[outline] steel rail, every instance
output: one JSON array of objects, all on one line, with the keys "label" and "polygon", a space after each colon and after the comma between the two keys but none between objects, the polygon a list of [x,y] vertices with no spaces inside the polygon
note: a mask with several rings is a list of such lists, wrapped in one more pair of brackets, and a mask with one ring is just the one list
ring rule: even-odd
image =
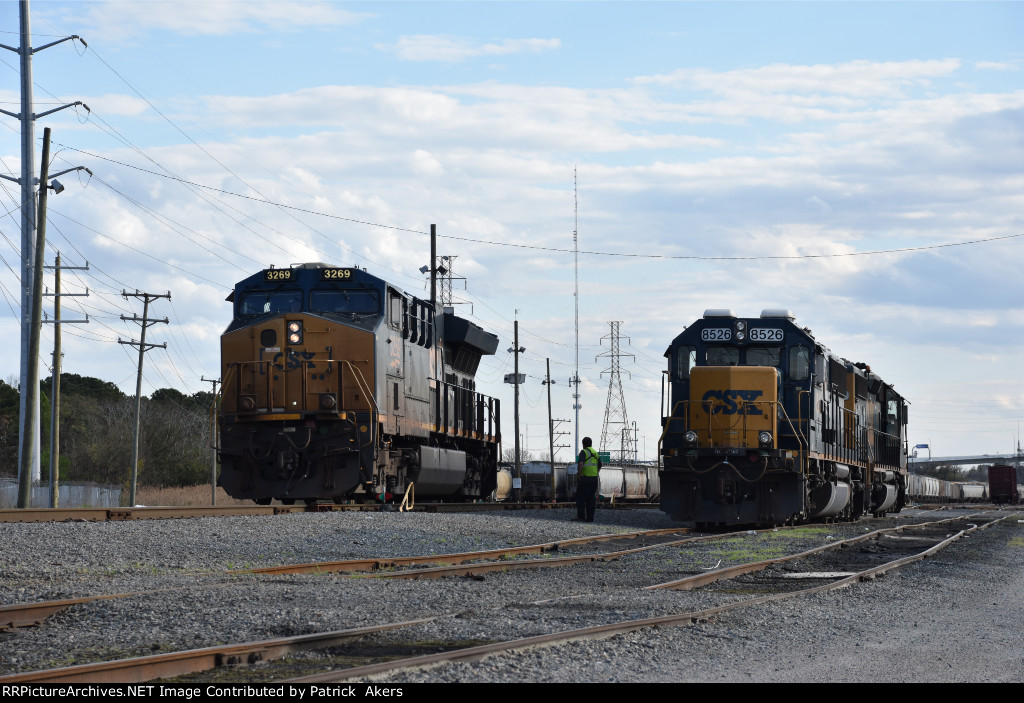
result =
[{"label": "steel rail", "polygon": [[[140,596],[148,596],[196,587],[194,583],[187,586],[173,587],[126,593],[108,594],[70,599],[13,604],[0,607],[0,632],[15,630],[19,628],[41,625],[46,618],[74,606],[102,600],[112,600]],[[215,588],[233,585],[229,583],[214,583],[201,586],[205,588]]]},{"label": "steel rail", "polygon": [[[329,647],[341,642],[379,632],[426,623],[438,618],[427,618],[383,625],[215,647],[11,675],[0,677],[0,683],[136,683],[209,670],[221,666],[249,664],[279,658],[297,651]],[[338,682],[404,670],[418,669],[449,662],[478,660],[497,653],[588,639],[604,639],[614,635],[659,626],[683,626],[707,620],[717,614],[752,606],[846,587],[930,556],[967,534],[1015,516],[1011,515],[961,531],[917,554],[870,568],[841,580],[796,591],[764,596],[693,612],[626,621],[473,647],[330,672],[288,680],[294,683]]]},{"label": "steel rail", "polygon": [[639,539],[645,537],[693,532],[692,528],[665,528],[654,530],[646,530],[573,538],[534,545],[468,552],[424,556],[402,557],[377,557],[365,559],[345,560],[330,562],[319,562],[229,571],[228,574],[242,574],[246,573],[267,574],[354,572],[373,571],[406,566],[415,566],[423,564],[455,563],[514,555],[553,552],[565,547],[594,542],[601,542],[625,539]]},{"label": "steel rail", "polygon": [[[434,564],[443,566],[396,572],[373,574],[382,578],[407,579],[435,578],[527,568],[547,568],[599,561],[610,561],[626,555],[647,550],[689,543],[722,539],[749,532],[743,531],[687,538],[632,549],[600,554],[530,560],[487,562],[469,566],[457,566],[466,562],[511,555],[553,552],[561,548],[574,545],[691,532],[690,528],[665,528],[576,538],[520,547],[426,556],[360,559],[255,568],[222,572],[227,575],[255,574],[270,575],[313,573],[349,573],[382,572],[388,569]],[[90,596],[74,599],[15,604],[0,606],[0,632],[39,625],[48,617],[76,605],[102,600],[148,595],[175,590],[168,588],[159,590]],[[721,575],[731,569],[736,570],[733,576],[766,568],[770,562],[758,567],[759,562],[711,572],[688,578],[696,580],[692,585],[673,586],[674,582],[646,588],[691,588],[699,585],[696,579],[709,579],[707,583],[732,576]],[[773,560],[780,561],[798,558],[814,552],[834,548],[843,543],[834,543],[808,552]],[[757,533],[796,529],[800,526],[761,529]],[[847,541],[851,543],[869,538],[876,532]],[[903,526],[897,530],[920,526],[920,524]],[[206,587],[217,587],[225,584],[210,584]]]},{"label": "steel rail", "polygon": [[670,589],[675,590],[688,590],[735,577],[764,570],[772,566],[796,560],[817,554],[848,547],[858,543],[878,538],[884,534],[897,533],[910,529],[940,525],[949,522],[970,519],[976,516],[962,516],[931,522],[903,525],[874,531],[852,538],[835,542],[817,547],[795,554],[727,567],[659,584],[644,587],[644,590]]},{"label": "steel rail", "polygon": [[431,622],[435,617],[365,627],[197,649],[179,652],[73,666],[4,676],[0,676],[0,684],[26,683],[135,683],[207,671],[222,666],[233,666],[277,659],[298,651],[330,647],[342,642],[389,630]]},{"label": "steel rail", "polygon": [[[512,555],[553,552],[563,547],[594,542],[628,539],[693,532],[690,528],[667,528],[663,529],[575,538],[525,547],[421,557],[355,560],[269,567],[231,572],[236,573],[283,574],[292,573],[325,573],[335,571],[348,571],[377,572],[385,569],[443,562],[442,566],[387,573],[372,573],[375,578],[408,579],[437,578],[515,569],[557,567],[589,562],[614,560],[627,555],[654,549],[690,543],[719,540],[750,532],[746,530],[687,538],[629,549],[590,555],[576,555],[535,560],[502,561],[463,565],[468,561]],[[799,529],[799,525],[777,528],[766,528],[755,532],[762,533],[783,530]]]},{"label": "steel rail", "polygon": [[[454,565],[477,560],[511,555],[552,552],[564,547],[597,542],[639,538],[691,532],[690,528],[665,528],[574,538],[529,546],[470,552],[425,556],[360,559],[300,564],[227,571],[225,575],[259,574],[264,575],[379,572],[388,569],[441,563],[445,566],[397,572],[374,574],[379,577],[413,579],[463,575],[526,568],[546,568],[598,561],[610,561],[629,554],[645,550],[696,542],[724,539],[749,531],[724,533],[664,542],[639,548],[595,555],[582,555],[534,560],[487,562],[467,567]],[[100,600],[125,598],[175,590],[170,588],[153,591],[144,591],[0,606],[0,632],[40,625],[44,619],[73,606]],[[794,525],[780,528],[767,528],[756,531],[760,533],[800,528]],[[224,584],[211,584],[206,587],[216,587]]]},{"label": "steel rail", "polygon": [[692,537],[618,551],[594,554],[524,560],[488,562],[474,564],[452,565],[385,573],[375,573],[371,575],[375,578],[402,579],[414,580],[454,576],[463,576],[489,572],[521,569],[552,568],[592,562],[604,562],[616,560],[624,556],[661,548],[691,543],[724,539],[725,535],[708,535],[706,536]]},{"label": "steel rail", "polygon": [[0,522],[52,522],[75,521],[98,522],[142,519],[169,519],[220,516],[249,516],[272,515],[294,512],[301,512],[304,508],[293,506],[254,506],[174,506],[122,508],[55,508],[0,509]]},{"label": "steel rail", "polygon": [[[97,508],[32,508],[20,509],[0,508],[0,523],[11,522],[112,521],[142,519],[171,519],[225,516],[254,516],[317,512],[398,512],[398,506],[390,504],[364,503],[342,504],[320,503],[312,505],[302,505],[152,506]],[[557,509],[575,508],[575,503],[557,503],[547,502],[525,503],[421,503],[413,508],[413,512],[438,513]],[[602,506],[602,510],[618,510],[657,507],[648,503]]]},{"label": "steel rail", "polygon": [[[282,574],[349,572],[370,572],[399,567],[467,561],[519,554],[542,553],[573,545],[622,539],[639,539],[644,537],[690,532],[689,528],[666,528],[657,530],[649,530],[575,538],[529,546],[442,555],[363,559],[257,568],[222,572],[206,572],[205,575]],[[73,606],[101,600],[117,599],[168,592],[176,589],[167,588],[155,590],[81,597],[81,598],[13,604],[0,607],[0,631],[7,631],[25,627],[38,626],[48,617]],[[218,583],[205,586],[216,587],[226,585]],[[181,588],[196,586],[192,584]]]},{"label": "steel rail", "polygon": [[480,660],[494,654],[583,640],[606,639],[615,635],[658,626],[685,626],[705,621],[719,614],[748,607],[835,590],[873,579],[891,570],[925,559],[973,531],[985,528],[1009,518],[1005,517],[957,533],[920,553],[870,568],[834,582],[786,593],[772,594],[693,612],[626,621],[473,647],[442,653],[409,658],[287,680],[288,683],[333,683],[394,673],[404,670],[415,670],[452,662],[467,662]]}]

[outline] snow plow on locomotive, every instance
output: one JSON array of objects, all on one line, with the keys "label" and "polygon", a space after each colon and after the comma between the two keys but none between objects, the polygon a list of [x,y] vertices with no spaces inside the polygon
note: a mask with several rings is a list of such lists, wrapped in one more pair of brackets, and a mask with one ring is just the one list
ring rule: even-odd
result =
[{"label": "snow plow on locomotive", "polygon": [[771,525],[829,520],[855,520],[865,514],[881,515],[899,511],[907,502],[907,402],[867,366],[837,357],[815,340],[808,329],[799,327],[789,311],[765,310],[759,318],[738,318],[729,310],[711,310],[675,338],[668,349],[667,405],[662,408],[663,433],[659,441],[661,509],[674,519],[706,525]]},{"label": "snow plow on locomotive", "polygon": [[219,483],[232,497],[266,504],[275,498],[285,503],[397,498],[413,487],[416,498],[485,499],[495,490],[500,432],[500,401],[475,392],[475,374],[482,355],[495,353],[499,338],[451,312],[436,313],[434,303],[414,297],[364,270],[316,263],[262,270],[238,283],[228,300],[234,305],[233,320],[221,338],[223,385],[218,413],[221,469]]}]

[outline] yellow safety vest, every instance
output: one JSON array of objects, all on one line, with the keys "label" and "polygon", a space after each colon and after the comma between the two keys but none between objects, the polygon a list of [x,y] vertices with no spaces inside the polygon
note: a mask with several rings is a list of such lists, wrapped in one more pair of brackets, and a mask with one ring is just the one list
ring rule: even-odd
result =
[{"label": "yellow safety vest", "polygon": [[594,477],[598,476],[599,470],[599,454],[591,447],[584,447],[583,452],[587,454],[586,458],[580,468],[580,475],[586,477]]}]

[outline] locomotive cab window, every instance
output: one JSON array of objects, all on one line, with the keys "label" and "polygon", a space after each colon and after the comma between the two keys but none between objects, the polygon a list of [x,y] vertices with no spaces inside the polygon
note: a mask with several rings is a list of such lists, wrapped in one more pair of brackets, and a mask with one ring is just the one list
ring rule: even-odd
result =
[{"label": "locomotive cab window", "polygon": [[388,321],[390,326],[396,329],[403,329],[403,321],[405,313],[405,301],[402,295],[393,289],[388,288]]},{"label": "locomotive cab window", "polygon": [[710,366],[734,366],[739,365],[740,350],[736,347],[708,347],[706,354],[706,363]]},{"label": "locomotive cab window", "polygon": [[326,288],[318,287],[311,292],[310,306],[312,310],[331,313],[375,314],[379,313],[379,299],[376,291],[363,289],[348,289],[341,287],[334,287]]},{"label": "locomotive cab window", "polygon": [[810,351],[807,346],[797,345],[790,348],[789,353],[789,379],[797,381],[803,381],[809,379],[810,375]]},{"label": "locomotive cab window", "polygon": [[744,366],[763,366],[778,367],[781,359],[781,349],[769,347],[750,347],[746,349],[746,357]]},{"label": "locomotive cab window", "polygon": [[270,313],[288,313],[300,311],[302,306],[302,291],[297,289],[274,289],[256,289],[243,292],[237,303],[239,316],[256,315]]},{"label": "locomotive cab window", "polygon": [[678,346],[675,351],[675,380],[680,381],[689,379],[690,371],[696,363],[696,351],[695,347],[689,346]]}]

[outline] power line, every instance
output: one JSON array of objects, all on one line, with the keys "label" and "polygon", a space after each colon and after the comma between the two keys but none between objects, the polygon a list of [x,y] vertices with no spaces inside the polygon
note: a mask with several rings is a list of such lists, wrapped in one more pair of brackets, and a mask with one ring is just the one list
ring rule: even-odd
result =
[{"label": "power line", "polygon": [[[907,253],[998,242],[1024,237],[1024,232],[996,237],[891,249],[813,254],[730,256],[711,256],[612,252],[592,250],[579,250],[579,254],[608,257],[647,260],[737,261],[822,259]],[[68,146],[63,148],[76,151],[85,155],[163,178],[178,181],[191,186],[273,206],[279,208],[362,225],[428,236],[428,231],[350,218],[302,207],[280,203],[265,198],[242,194],[170,176]],[[476,244],[570,254],[575,252],[571,249],[500,241],[478,239],[438,233],[437,237]]]}]

